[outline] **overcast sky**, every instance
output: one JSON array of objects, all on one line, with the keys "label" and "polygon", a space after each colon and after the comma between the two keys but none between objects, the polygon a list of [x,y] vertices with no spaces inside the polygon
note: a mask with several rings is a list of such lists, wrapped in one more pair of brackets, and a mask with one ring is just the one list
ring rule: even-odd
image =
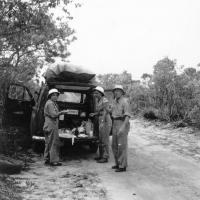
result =
[{"label": "overcast sky", "polygon": [[72,26],[76,31],[77,40],[69,47],[72,54],[69,59],[72,63],[82,65],[92,69],[97,73],[120,73],[124,70],[131,72],[134,79],[140,78],[143,73],[152,73],[153,65],[160,59],[166,56],[172,59],[177,59],[178,65],[184,65],[188,67],[196,67],[200,60],[200,0],[84,0],[82,7],[71,12],[74,17]]}]

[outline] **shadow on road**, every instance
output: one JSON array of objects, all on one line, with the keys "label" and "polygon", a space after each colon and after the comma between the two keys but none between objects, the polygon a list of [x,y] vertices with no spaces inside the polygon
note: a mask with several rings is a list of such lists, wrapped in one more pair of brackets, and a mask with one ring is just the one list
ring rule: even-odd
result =
[{"label": "shadow on road", "polygon": [[91,153],[89,147],[85,145],[77,146],[64,145],[61,149],[60,156],[63,161],[81,160],[93,160],[93,158],[96,154],[95,153]]}]

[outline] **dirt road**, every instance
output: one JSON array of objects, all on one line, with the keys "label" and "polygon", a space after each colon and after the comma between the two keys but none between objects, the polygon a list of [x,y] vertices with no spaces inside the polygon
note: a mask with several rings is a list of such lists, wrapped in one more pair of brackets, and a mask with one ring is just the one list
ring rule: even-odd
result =
[{"label": "dirt road", "polygon": [[62,199],[71,200],[145,200],[200,200],[200,142],[200,138],[199,133],[187,128],[174,129],[167,125],[157,126],[154,124],[137,119],[131,121],[131,130],[129,136],[129,165],[127,173],[116,173],[110,168],[113,164],[113,159],[111,158],[110,162],[105,164],[97,164],[93,159],[95,155],[89,153],[87,149],[69,150],[64,157],[63,166],[59,167],[47,167],[43,165],[42,157],[38,156],[34,157],[35,163],[30,164],[30,170],[23,172],[19,175],[15,175],[17,183],[24,190],[21,194],[23,199],[35,200],[39,199],[41,200],[54,199],[58,200]]}]

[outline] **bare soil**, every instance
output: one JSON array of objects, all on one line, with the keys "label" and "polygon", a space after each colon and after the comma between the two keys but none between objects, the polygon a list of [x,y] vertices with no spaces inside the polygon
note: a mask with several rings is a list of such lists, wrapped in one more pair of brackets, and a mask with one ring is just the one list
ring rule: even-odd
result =
[{"label": "bare soil", "polygon": [[75,200],[169,200],[200,200],[200,132],[191,128],[180,128],[174,129],[171,124],[154,123],[138,119],[131,120],[131,130],[129,134],[129,147],[128,156],[129,164],[127,172],[117,173],[111,169],[113,162],[112,154],[108,163],[104,164],[97,164],[94,160],[95,155],[90,153],[87,147],[70,149],[66,149],[63,157],[62,166],[58,167],[44,166],[42,155],[31,153],[32,162],[28,162],[28,166],[21,174],[9,176],[1,176],[0,183],[7,182],[8,185],[14,181],[13,188],[10,184],[7,191],[11,191],[16,198],[11,195],[0,197],[0,199],[38,200],[49,200],[53,199],[60,200],[64,199]]}]

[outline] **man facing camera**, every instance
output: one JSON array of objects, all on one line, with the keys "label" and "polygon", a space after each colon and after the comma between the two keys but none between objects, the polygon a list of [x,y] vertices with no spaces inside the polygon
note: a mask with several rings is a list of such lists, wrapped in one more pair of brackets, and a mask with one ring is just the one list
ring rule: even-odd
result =
[{"label": "man facing camera", "polygon": [[127,139],[128,133],[130,129],[130,124],[129,120],[131,116],[130,107],[130,105],[127,98],[124,97],[125,92],[122,86],[120,85],[116,85],[113,90],[114,95],[114,99],[113,106],[111,111],[111,115],[113,120],[112,131],[112,148],[114,156],[115,161],[115,165],[111,168],[116,170],[114,171],[116,172],[122,172],[126,171],[127,165]]}]

